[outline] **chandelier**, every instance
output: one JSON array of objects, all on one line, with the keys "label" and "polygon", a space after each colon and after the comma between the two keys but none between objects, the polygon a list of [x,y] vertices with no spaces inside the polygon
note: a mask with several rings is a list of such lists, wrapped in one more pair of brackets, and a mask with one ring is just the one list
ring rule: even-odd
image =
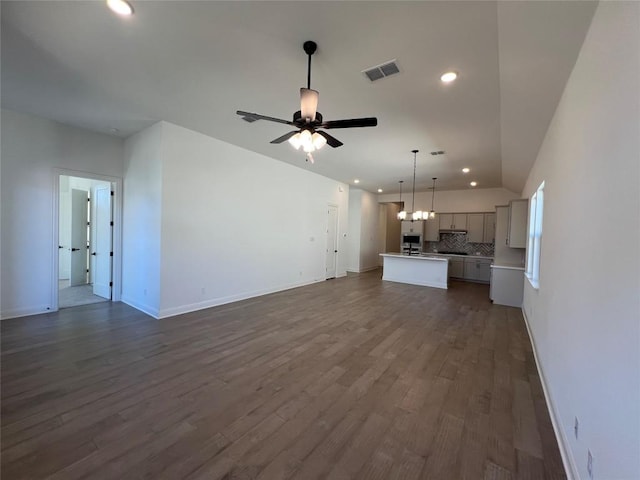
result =
[{"label": "chandelier", "polygon": [[413,185],[412,194],[412,212],[408,212],[404,209],[398,213],[397,218],[400,220],[404,220],[408,218],[413,221],[425,220],[429,218],[429,212],[424,212],[420,210],[416,211],[415,208],[415,188],[416,166],[416,156],[419,150],[411,150],[414,155]]}]

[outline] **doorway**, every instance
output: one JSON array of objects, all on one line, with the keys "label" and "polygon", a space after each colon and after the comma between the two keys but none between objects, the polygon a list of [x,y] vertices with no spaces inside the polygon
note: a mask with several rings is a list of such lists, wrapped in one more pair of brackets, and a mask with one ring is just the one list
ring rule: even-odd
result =
[{"label": "doorway", "polygon": [[380,204],[379,219],[379,224],[383,225],[379,231],[379,245],[381,253],[400,252],[401,228],[401,222],[397,219],[398,212],[403,208],[401,204],[394,202]]},{"label": "doorway", "polygon": [[59,176],[58,205],[58,308],[64,308],[112,300],[113,272],[113,187],[112,182],[60,174]]}]

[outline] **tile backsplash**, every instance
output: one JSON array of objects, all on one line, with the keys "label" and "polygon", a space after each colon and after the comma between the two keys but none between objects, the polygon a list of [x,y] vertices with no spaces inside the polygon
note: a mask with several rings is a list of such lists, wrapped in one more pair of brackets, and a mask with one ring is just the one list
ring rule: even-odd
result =
[{"label": "tile backsplash", "polygon": [[439,242],[424,242],[423,249],[424,252],[445,251],[461,252],[473,255],[479,254],[483,256],[494,256],[494,243],[473,243],[467,242],[467,235],[464,233],[441,233]]}]

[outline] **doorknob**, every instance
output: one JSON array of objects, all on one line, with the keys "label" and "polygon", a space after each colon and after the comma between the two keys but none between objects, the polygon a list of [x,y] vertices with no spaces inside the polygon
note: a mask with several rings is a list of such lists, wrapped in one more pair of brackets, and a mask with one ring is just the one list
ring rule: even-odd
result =
[{"label": "doorknob", "polygon": [[334,253],[337,253],[338,251],[339,250],[334,250]]},{"label": "doorknob", "polygon": [[92,252],[91,254],[92,256],[96,256],[98,254],[96,252]]}]

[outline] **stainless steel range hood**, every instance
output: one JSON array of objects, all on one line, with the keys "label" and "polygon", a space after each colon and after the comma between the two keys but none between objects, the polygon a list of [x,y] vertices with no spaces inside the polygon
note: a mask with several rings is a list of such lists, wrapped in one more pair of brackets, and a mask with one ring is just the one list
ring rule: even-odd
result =
[{"label": "stainless steel range hood", "polygon": [[440,229],[439,232],[441,234],[445,233],[452,234],[466,234],[468,230],[464,229]]}]

